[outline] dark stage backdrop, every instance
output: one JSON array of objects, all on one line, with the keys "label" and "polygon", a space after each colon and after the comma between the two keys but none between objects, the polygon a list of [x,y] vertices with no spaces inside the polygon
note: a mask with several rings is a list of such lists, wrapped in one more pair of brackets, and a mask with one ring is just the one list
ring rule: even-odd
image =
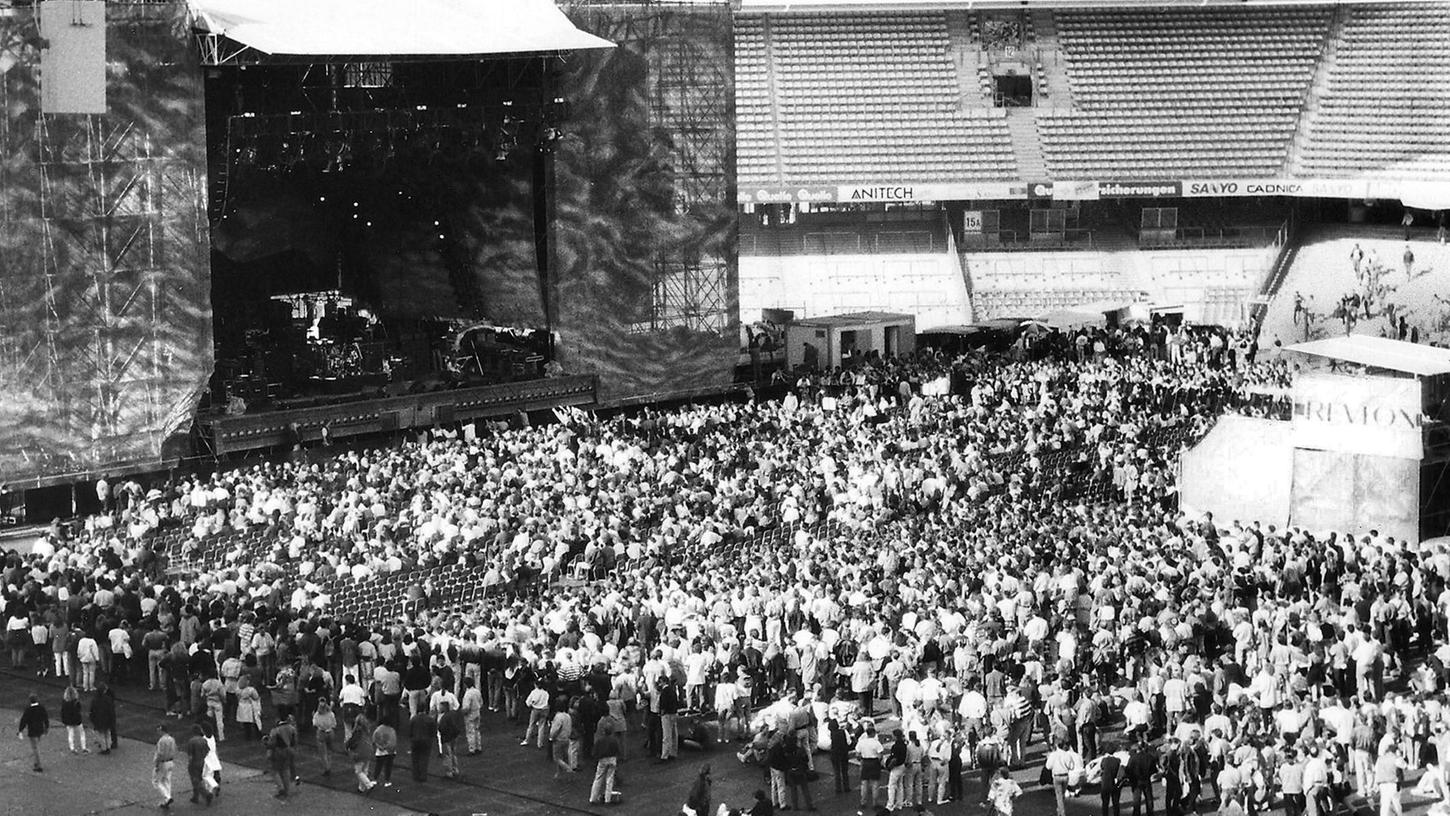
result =
[{"label": "dark stage backdrop", "polygon": [[558,93],[573,106],[554,158],[553,274],[560,362],[567,373],[597,373],[603,400],[730,384],[739,347],[737,237],[734,185],[733,39],[729,4],[593,5],[580,1],[565,9],[579,27],[618,44],[614,49],[571,54],[564,60]]},{"label": "dark stage backdrop", "polygon": [[[214,269],[219,325],[231,323],[240,301],[279,294],[339,288],[385,317],[474,319],[502,325],[532,328],[544,326],[543,299],[536,262],[529,151],[517,150],[501,161],[482,149],[443,151],[399,149],[385,165],[363,161],[345,172],[236,170],[227,214],[213,228]],[[303,265],[282,262],[288,253],[305,260]]]},{"label": "dark stage backdrop", "polygon": [[0,479],[12,484],[107,466],[158,461],[166,434],[186,427],[211,367],[210,297],[205,204],[206,180],[201,83],[195,51],[187,38],[182,3],[105,3],[107,114],[41,114],[41,33],[34,8],[21,7],[0,18],[0,309]]}]

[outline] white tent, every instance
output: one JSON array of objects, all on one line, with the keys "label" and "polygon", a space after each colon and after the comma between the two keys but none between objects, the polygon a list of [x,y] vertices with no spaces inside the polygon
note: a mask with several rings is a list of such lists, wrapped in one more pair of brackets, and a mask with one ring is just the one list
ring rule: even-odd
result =
[{"label": "white tent", "polygon": [[577,29],[550,0],[188,0],[194,28],[271,55],[321,56],[455,56],[553,52],[614,47],[610,42]]}]

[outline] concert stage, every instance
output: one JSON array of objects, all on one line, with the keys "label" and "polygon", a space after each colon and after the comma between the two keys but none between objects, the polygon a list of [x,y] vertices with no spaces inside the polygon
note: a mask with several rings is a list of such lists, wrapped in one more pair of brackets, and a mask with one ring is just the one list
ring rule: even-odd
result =
[{"label": "concert stage", "polygon": [[289,410],[200,419],[198,423],[217,456],[320,440],[325,426],[330,440],[502,416],[557,407],[594,405],[597,398],[597,378],[593,376],[569,376],[424,393]]}]

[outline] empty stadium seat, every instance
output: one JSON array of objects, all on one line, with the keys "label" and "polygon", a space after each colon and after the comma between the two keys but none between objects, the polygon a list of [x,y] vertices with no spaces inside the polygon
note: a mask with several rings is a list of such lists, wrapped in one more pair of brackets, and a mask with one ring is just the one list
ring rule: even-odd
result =
[{"label": "empty stadium seat", "polygon": [[1257,9],[1182,11],[1060,11],[1055,16],[1075,108],[1042,112],[1038,119],[1045,160],[1054,178],[1176,178],[1212,174],[1279,175],[1287,158],[1290,142],[1329,29],[1330,11],[1322,8]]},{"label": "empty stadium seat", "polygon": [[1350,7],[1327,78],[1326,90],[1304,118],[1304,146],[1292,171],[1305,176],[1343,176],[1372,171],[1382,177],[1421,178],[1430,173],[1450,174],[1450,88],[1443,79],[1450,70],[1450,6],[1440,3]]},{"label": "empty stadium seat", "polygon": [[956,70],[948,53],[949,41],[944,13],[884,12],[880,13],[835,13],[741,14],[736,17],[736,90],[738,171],[741,188],[884,181],[936,182],[1011,179],[1017,175],[1009,132],[1001,115],[970,115],[959,109]]}]

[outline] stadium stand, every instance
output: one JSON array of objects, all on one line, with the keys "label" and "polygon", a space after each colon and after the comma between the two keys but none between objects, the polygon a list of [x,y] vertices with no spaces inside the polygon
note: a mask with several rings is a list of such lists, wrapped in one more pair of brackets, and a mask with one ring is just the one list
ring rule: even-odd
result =
[{"label": "stadium stand", "polygon": [[742,188],[888,180],[917,182],[1011,179],[1017,175],[1009,134],[1001,110],[982,108],[961,109],[944,13],[812,14],[737,15],[736,22],[736,89],[739,182]]},{"label": "stadium stand", "polygon": [[1450,3],[1426,3],[1349,7],[1336,48],[1326,67],[1323,88],[1306,112],[1301,127],[1302,149],[1292,169],[1299,176],[1344,176],[1372,171],[1381,176],[1421,177],[1427,172],[1450,173],[1450,118],[1444,114],[1450,107],[1450,88],[1443,79],[1450,70]]},{"label": "stadium stand", "polygon": [[1329,29],[1330,11],[1320,8],[1251,9],[1142,12],[1134,11],[1059,11],[1055,16],[1074,102],[1072,110],[1042,110],[1038,121],[1049,170],[1053,178],[1175,178],[1207,174],[1278,175],[1285,163],[1293,134]]},{"label": "stadium stand", "polygon": [[789,308],[800,317],[840,314],[872,308],[912,314],[921,327],[966,322],[972,311],[958,256],[950,242],[944,220],[924,220],[866,224],[813,223],[771,228],[744,225],[740,237],[740,309],[747,320],[754,320],[763,308]]}]

